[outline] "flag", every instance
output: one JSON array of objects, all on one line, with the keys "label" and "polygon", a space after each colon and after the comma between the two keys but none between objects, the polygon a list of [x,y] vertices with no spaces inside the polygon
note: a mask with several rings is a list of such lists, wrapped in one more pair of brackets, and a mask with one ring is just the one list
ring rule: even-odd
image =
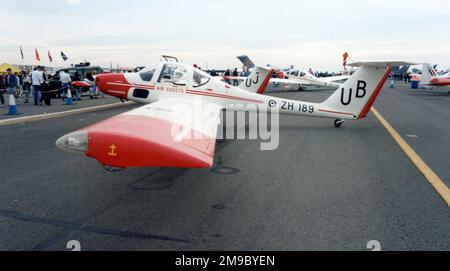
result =
[{"label": "flag", "polygon": [[24,59],[24,55],[23,51],[22,46],[20,46],[20,50],[21,58]]},{"label": "flag", "polygon": [[61,56],[64,61],[67,61],[68,59],[68,58],[61,50]]},{"label": "flag", "polygon": [[51,55],[49,50],[48,52],[48,57],[50,62],[54,61],[53,60],[52,56]]},{"label": "flag", "polygon": [[37,61],[41,61],[39,53],[36,47],[35,52],[35,56]]},{"label": "flag", "polygon": [[348,52],[345,52],[343,56],[343,65],[345,70],[347,70],[346,65],[347,67],[347,60],[349,56]]}]

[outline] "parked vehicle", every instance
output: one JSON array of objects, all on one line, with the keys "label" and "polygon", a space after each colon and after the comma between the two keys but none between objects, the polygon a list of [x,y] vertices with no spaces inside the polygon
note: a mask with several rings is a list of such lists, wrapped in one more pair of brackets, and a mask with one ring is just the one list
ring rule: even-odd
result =
[{"label": "parked vehicle", "polygon": [[[66,68],[57,70],[53,77],[53,79],[50,84],[56,86],[61,85],[59,74],[62,70],[63,71],[69,74],[72,80],[72,82],[80,81],[84,81],[84,77],[86,73],[96,74],[100,74],[104,73],[104,70],[99,66],[91,66],[89,62],[84,62],[86,63],[82,63]],[[76,84],[73,88],[80,88],[82,92],[89,92],[90,88],[91,87],[83,86],[79,85],[81,84]],[[58,93],[53,93],[53,98],[55,98],[63,91],[59,91]]]}]

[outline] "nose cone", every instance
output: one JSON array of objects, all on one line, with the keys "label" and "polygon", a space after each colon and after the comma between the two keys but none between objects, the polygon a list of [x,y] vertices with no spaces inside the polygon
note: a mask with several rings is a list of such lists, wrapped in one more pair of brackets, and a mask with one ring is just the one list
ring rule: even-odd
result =
[{"label": "nose cone", "polygon": [[104,74],[97,76],[96,81],[97,88],[102,92],[108,95],[120,98],[121,99],[127,99],[129,90],[131,86],[123,74]]},{"label": "nose cone", "polygon": [[282,71],[278,71],[277,73],[277,77],[280,79],[282,79],[286,78],[286,74]]},{"label": "nose cone", "polygon": [[85,155],[88,150],[88,133],[85,131],[76,131],[78,132],[71,133],[60,138],[56,141],[56,146],[61,149],[65,151],[71,152],[73,153]]}]

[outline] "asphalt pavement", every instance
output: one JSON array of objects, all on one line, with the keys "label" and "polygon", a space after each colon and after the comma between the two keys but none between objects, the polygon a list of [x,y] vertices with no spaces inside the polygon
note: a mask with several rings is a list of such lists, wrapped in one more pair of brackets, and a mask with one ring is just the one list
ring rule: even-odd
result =
[{"label": "asphalt pavement", "polygon": [[[65,250],[68,240],[78,240],[83,250],[328,250],[365,250],[370,239],[380,241],[383,250],[450,250],[450,208],[372,114],[365,120],[345,123],[341,129],[333,128],[333,120],[290,116],[281,116],[280,147],[274,151],[260,151],[260,140],[222,140],[218,142],[214,169],[188,169],[144,168],[112,173],[104,171],[96,160],[59,151],[54,144],[57,138],[70,132],[131,109],[137,105],[50,120],[0,127],[0,151],[2,163],[0,169],[0,250]],[[443,180],[450,186],[450,146],[450,95],[445,91],[410,90],[408,86],[400,83],[396,89],[385,88],[375,106],[392,125]],[[313,101],[324,100],[331,92],[271,92],[271,95]]]},{"label": "asphalt pavement", "polygon": [[29,103],[24,103],[25,99],[22,98],[16,101],[17,105],[17,109],[20,115],[7,115],[8,111],[8,95],[5,95],[5,106],[1,107],[0,105],[0,120],[11,119],[21,117],[25,117],[29,116],[46,114],[66,111],[71,110],[81,109],[89,107],[112,104],[121,102],[117,98],[109,96],[101,97],[98,99],[90,99],[90,97],[85,95],[83,96],[81,101],[74,101],[74,105],[69,106],[64,103],[61,99],[52,99],[50,107],[46,105],[40,106],[35,106],[32,97],[30,98]]}]

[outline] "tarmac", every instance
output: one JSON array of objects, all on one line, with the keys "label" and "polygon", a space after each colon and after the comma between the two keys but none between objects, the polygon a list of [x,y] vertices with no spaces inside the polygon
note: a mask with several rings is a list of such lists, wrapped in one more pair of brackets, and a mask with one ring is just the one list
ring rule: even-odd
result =
[{"label": "tarmac", "polygon": [[[280,146],[275,151],[260,151],[260,140],[220,140],[217,144],[215,167],[210,169],[139,168],[113,173],[104,171],[99,163],[92,159],[63,152],[55,147],[55,140],[65,134],[134,108],[136,103],[116,108],[27,123],[0,126],[0,150],[2,161],[0,174],[0,250],[64,251],[69,240],[79,240],[82,250],[166,250],[170,251],[197,250],[242,250],[246,251],[289,250],[367,250],[367,243],[372,240],[379,241],[383,250],[423,250],[427,251],[450,250],[450,206],[372,112],[366,120],[345,123],[341,129],[333,128],[333,120],[287,116],[280,117]],[[376,109],[402,138],[440,179],[446,187],[450,187],[450,95],[447,91],[411,90],[406,84],[397,83],[396,89],[390,89],[387,84],[375,105]],[[272,91],[271,95],[309,101],[322,101],[332,92],[283,92]]]},{"label": "tarmac", "polygon": [[43,105],[45,106],[35,106],[32,97],[29,98],[29,103],[24,104],[25,100],[21,98],[16,102],[20,115],[16,116],[12,115],[7,115],[8,111],[8,95],[5,94],[5,106],[0,108],[0,121],[10,119],[27,117],[39,115],[43,115],[50,114],[72,110],[76,110],[83,109],[90,107],[106,105],[121,103],[121,101],[114,97],[106,96],[103,98],[99,97],[99,99],[90,99],[89,96],[82,96],[82,101],[74,101],[74,105],[67,106],[61,99],[52,99],[52,106]]}]

